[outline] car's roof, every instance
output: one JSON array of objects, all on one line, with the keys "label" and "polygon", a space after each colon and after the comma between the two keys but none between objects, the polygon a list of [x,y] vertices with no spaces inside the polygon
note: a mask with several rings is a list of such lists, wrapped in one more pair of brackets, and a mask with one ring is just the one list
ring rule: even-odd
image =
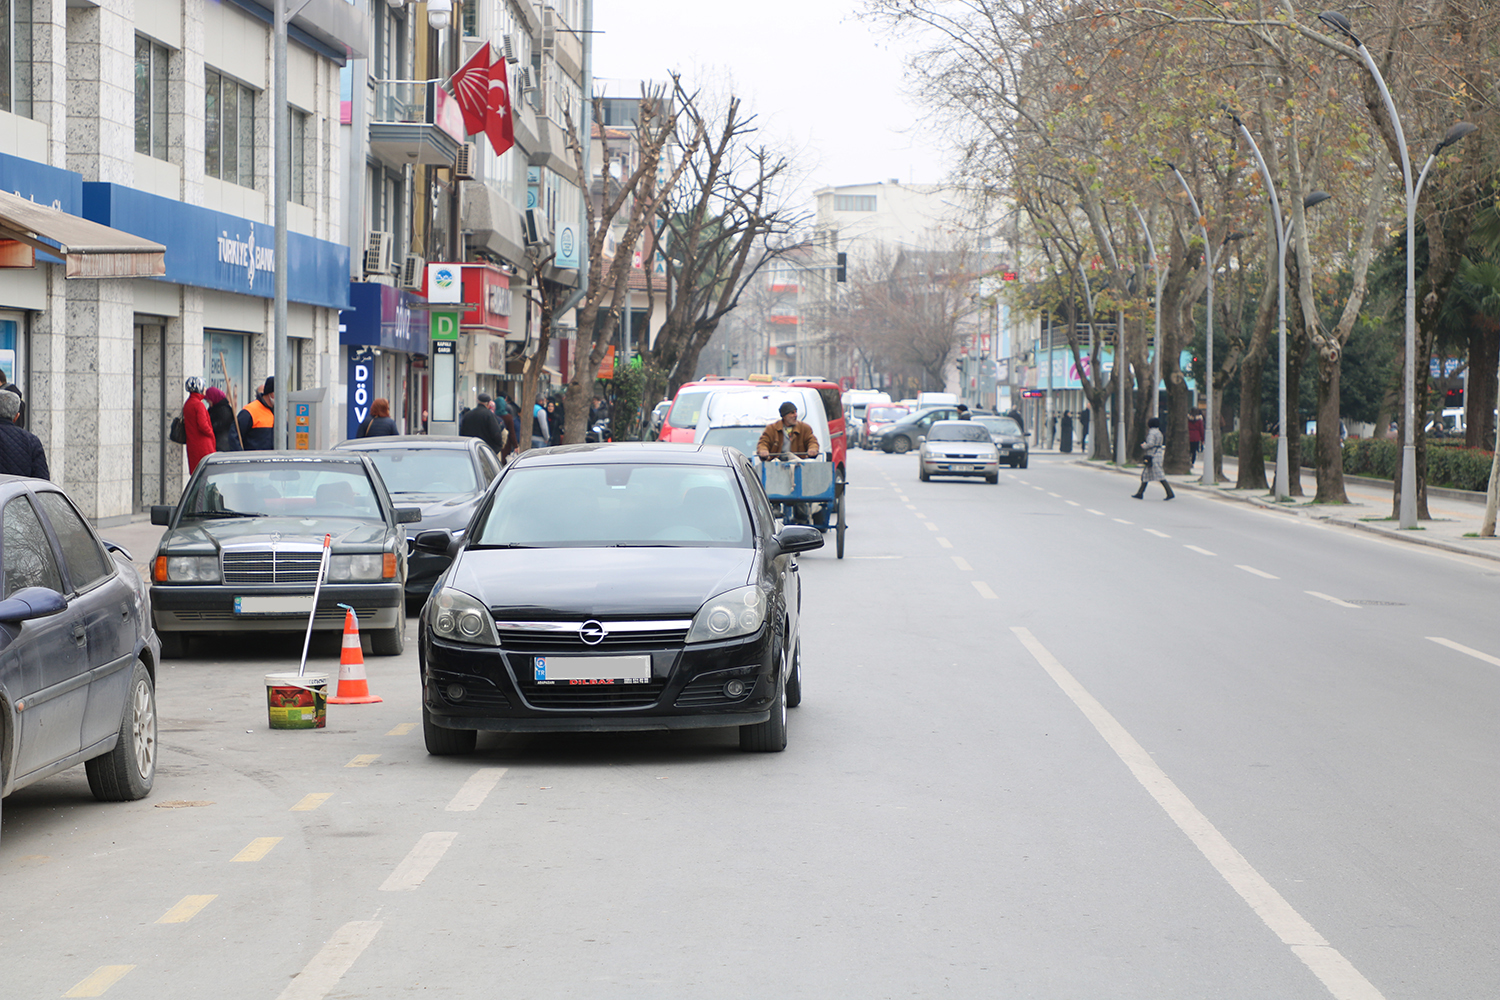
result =
[{"label": "car's roof", "polygon": [[729,464],[728,449],[720,446],[697,443],[677,444],[657,442],[606,442],[566,445],[549,448],[527,450],[513,458],[510,469],[522,464],[527,467],[602,464],[644,464],[722,466]]},{"label": "car's roof", "polygon": [[466,436],[446,435],[388,435],[370,438],[352,439],[341,442],[335,446],[335,450],[379,450],[394,447],[402,448],[445,449],[465,449],[473,447],[480,439]]}]

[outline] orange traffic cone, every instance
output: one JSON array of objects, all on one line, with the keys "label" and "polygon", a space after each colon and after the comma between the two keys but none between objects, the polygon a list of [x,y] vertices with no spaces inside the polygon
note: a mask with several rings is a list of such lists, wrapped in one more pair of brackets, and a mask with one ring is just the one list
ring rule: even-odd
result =
[{"label": "orange traffic cone", "polygon": [[383,702],[381,697],[370,695],[366,676],[356,615],[347,605],[340,605],[347,608],[337,689],[337,695],[326,700],[332,704],[364,704]]}]

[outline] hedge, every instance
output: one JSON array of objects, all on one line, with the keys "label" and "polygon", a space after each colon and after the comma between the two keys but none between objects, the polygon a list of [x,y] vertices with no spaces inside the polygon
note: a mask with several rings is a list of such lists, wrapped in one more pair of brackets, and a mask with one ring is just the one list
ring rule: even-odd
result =
[{"label": "hedge", "polygon": [[[1488,488],[1493,453],[1483,449],[1472,449],[1434,439],[1427,441],[1428,481],[1429,486],[1483,492]],[[1401,461],[1401,444],[1395,439],[1346,439],[1343,448],[1343,470],[1345,474],[1390,480],[1394,480]],[[1316,437],[1304,436],[1302,446],[1303,467],[1315,467]],[[1274,463],[1278,438],[1265,433],[1262,437],[1263,452],[1267,463]],[[1238,432],[1223,434],[1224,454],[1231,456],[1238,455]]]}]

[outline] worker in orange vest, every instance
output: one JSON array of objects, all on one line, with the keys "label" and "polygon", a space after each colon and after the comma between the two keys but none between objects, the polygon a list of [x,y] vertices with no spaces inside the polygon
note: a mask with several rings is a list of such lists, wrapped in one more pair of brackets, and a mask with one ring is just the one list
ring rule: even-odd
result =
[{"label": "worker in orange vest", "polygon": [[275,383],[274,376],[266,378],[263,389],[256,399],[245,406],[238,415],[238,423],[245,450],[274,450],[274,403]]}]

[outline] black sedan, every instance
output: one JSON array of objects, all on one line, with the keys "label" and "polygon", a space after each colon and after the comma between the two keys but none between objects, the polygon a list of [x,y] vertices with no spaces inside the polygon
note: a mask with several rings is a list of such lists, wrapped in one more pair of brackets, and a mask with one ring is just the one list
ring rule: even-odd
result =
[{"label": "black sedan", "polygon": [[[346,615],[340,604],[352,606],[377,655],[398,655],[405,646],[406,523],[421,521],[420,507],[394,507],[372,459],[355,452],[244,451],[211,454],[201,462],[176,506],[152,506],[152,523],[167,526],[152,564],[151,599],[155,624],[168,656],[182,656],[186,635],[305,630],[311,615],[316,631],[341,631]],[[331,539],[330,556],[314,616],[313,600],[326,538]]]},{"label": "black sedan", "polygon": [[[458,537],[467,526],[485,489],[499,474],[502,462],[489,445],[474,437],[416,435],[351,439],[336,446],[336,450],[352,450],[372,457],[395,504],[413,504],[421,507],[423,530],[445,528]],[[415,551],[410,551],[405,593],[410,601],[424,600],[450,561],[446,554]]]},{"label": "black sedan", "polygon": [[478,730],[513,732],[614,731],[738,727],[741,749],[778,752],[786,746],[786,709],[800,702],[799,583],[794,554],[822,546],[821,534],[809,526],[776,527],[776,517],[747,458],[735,450],[708,445],[605,444],[568,446],[523,454],[511,463],[483,502],[466,537],[455,542],[447,531],[424,531],[416,537],[419,550],[453,552],[453,562],[423,610],[419,647],[426,747],[434,755],[472,751]]},{"label": "black sedan", "polygon": [[884,428],[875,438],[873,446],[887,453],[906,453],[917,447],[931,425],[938,420],[950,420],[958,418],[958,410],[952,406],[938,406],[921,409],[910,413]]},{"label": "black sedan", "polygon": [[151,791],[156,768],[157,734],[154,678],[161,647],[151,628],[147,588],[124,551],[107,549],[61,489],[46,481],[5,476],[0,477],[0,569],[3,573],[3,594],[0,598],[0,797],[82,762],[93,794],[100,800],[141,799]]}]

